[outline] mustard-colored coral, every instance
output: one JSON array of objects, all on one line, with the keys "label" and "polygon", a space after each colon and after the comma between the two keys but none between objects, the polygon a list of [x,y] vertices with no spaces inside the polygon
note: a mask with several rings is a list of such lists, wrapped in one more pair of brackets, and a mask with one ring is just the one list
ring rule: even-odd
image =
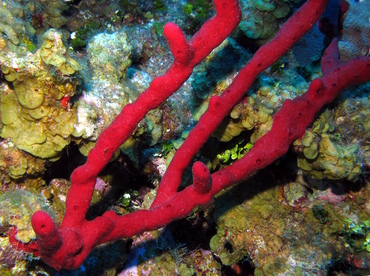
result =
[{"label": "mustard-colored coral", "polygon": [[2,128],[0,128],[0,137],[11,139],[17,147],[38,157],[47,158],[58,158],[64,147],[70,143],[71,137],[74,132],[74,126],[77,121],[76,110],[61,102],[63,97],[68,98],[72,97],[75,93],[78,82],[74,76],[70,76],[79,66],[77,62],[65,56],[65,47],[63,46],[60,33],[50,29],[44,36],[44,43],[40,50],[35,53],[16,59],[10,52],[0,56],[2,64],[1,69],[8,81],[12,81],[14,90],[10,89],[2,95],[0,105]]},{"label": "mustard-colored coral", "polygon": [[43,43],[40,50],[40,56],[43,61],[47,64],[53,65],[59,69],[63,74],[67,75],[71,75],[77,70],[81,70],[81,67],[77,61],[71,58],[67,55],[67,51],[62,41],[61,35],[58,31],[54,29],[49,29],[43,36]]},{"label": "mustard-colored coral", "polygon": [[234,107],[230,114],[230,118],[226,118],[218,128],[214,134],[219,140],[225,142],[229,141],[233,138],[238,136],[242,131],[249,130],[253,130],[251,137],[251,143],[254,143],[261,137],[271,129],[272,123],[272,110],[265,106],[260,103],[256,102],[252,97],[248,98],[248,102],[239,104]]},{"label": "mustard-colored coral", "polygon": [[19,179],[27,175],[31,175],[34,176],[42,174],[45,170],[45,160],[35,157],[27,153],[16,148],[12,142],[4,140],[0,142],[0,179],[1,183],[8,184],[14,179]]},{"label": "mustard-colored coral", "polygon": [[27,5],[21,1],[11,0],[0,0],[0,45],[1,53],[10,50],[19,54],[25,55],[26,50],[26,46],[30,47],[32,43],[30,39],[32,39],[36,32],[29,20],[32,15],[35,11],[35,6],[34,1],[28,1]]},{"label": "mustard-colored coral", "polygon": [[303,156],[299,156],[297,160],[298,167],[307,173],[319,179],[326,178],[334,180],[347,179],[353,181],[357,180],[361,172],[360,168],[356,162],[355,151],[357,151],[357,146],[349,146],[351,147],[342,146],[335,142],[329,135],[324,133],[322,134],[319,143],[313,142],[308,147],[303,149]]},{"label": "mustard-colored coral", "polygon": [[335,128],[333,123],[331,123],[333,116],[327,109],[314,124],[312,130],[313,131],[307,131],[300,141],[295,141],[294,144],[301,153],[298,157],[297,160],[298,167],[300,168],[306,173],[320,179],[326,178],[334,180],[346,179],[350,181],[354,181],[357,180],[361,172],[361,168],[357,162],[355,153],[358,149],[357,145],[344,145],[340,143],[338,138],[333,132]]}]

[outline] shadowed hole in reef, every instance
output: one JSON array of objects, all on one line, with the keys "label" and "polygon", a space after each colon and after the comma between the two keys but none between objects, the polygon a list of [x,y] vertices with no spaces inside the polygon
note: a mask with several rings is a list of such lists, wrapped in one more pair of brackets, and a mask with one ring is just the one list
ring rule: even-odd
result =
[{"label": "shadowed hole in reef", "polygon": [[[213,220],[209,216],[211,214],[206,214],[203,210],[195,213],[191,214],[185,218],[180,220],[171,222],[167,227],[171,232],[175,241],[180,244],[186,244],[186,246],[189,251],[194,250],[201,248],[206,250],[210,250],[209,242],[212,237],[217,234],[216,225]],[[189,232],[194,233],[198,233],[195,235],[189,235]]]},{"label": "shadowed hole in reef", "polygon": [[[147,191],[154,188],[149,176],[146,175],[141,172],[142,168],[141,167],[137,168],[127,155],[121,154],[113,161],[109,162],[99,175],[98,177],[102,177],[105,176],[104,181],[109,184],[110,188],[104,195],[103,199],[97,203],[91,206],[86,216],[88,219],[92,219],[102,214],[115,204],[116,201],[129,189],[138,191],[139,193],[138,197],[143,198]],[[73,171],[79,166],[85,164],[87,158],[79,152],[77,144],[72,143],[63,150],[61,158],[55,162],[48,162],[48,166],[44,176],[44,181],[48,184],[54,179],[60,178],[65,179],[70,181],[70,177]]]},{"label": "shadowed hole in reef", "polygon": [[74,169],[81,165],[85,163],[86,157],[79,152],[77,144],[71,143],[63,150],[62,155],[60,159],[54,162],[48,162],[47,170],[46,171],[44,177],[45,182],[48,183],[52,180],[57,178],[70,179],[70,176]]},{"label": "shadowed hole in reef", "polygon": [[329,264],[329,266],[327,274],[328,276],[343,275],[351,275],[356,276],[365,275],[369,275],[369,271],[364,270],[356,268],[354,265],[352,265],[347,261],[343,259],[339,259]]},{"label": "shadowed hole in reef", "polygon": [[236,276],[240,275],[247,276],[253,276],[254,274],[255,268],[251,262],[251,260],[250,259],[247,259],[243,260],[230,266],[223,266],[222,268],[221,275],[224,276]]},{"label": "shadowed hole in reef", "polygon": [[224,247],[229,253],[233,253],[234,251],[233,247],[231,243],[227,241],[224,245]]},{"label": "shadowed hole in reef", "polygon": [[[109,176],[109,185],[112,188],[105,194],[103,199],[90,207],[86,216],[88,219],[92,219],[102,214],[109,209],[113,208],[117,205],[120,197],[129,191],[137,191],[137,195],[138,207],[144,199],[145,194],[149,191],[154,188],[150,176],[143,174],[141,166],[137,167],[130,159],[127,155],[121,153],[114,161],[109,162],[99,175],[100,176]],[[130,211],[128,206],[126,210]]]}]

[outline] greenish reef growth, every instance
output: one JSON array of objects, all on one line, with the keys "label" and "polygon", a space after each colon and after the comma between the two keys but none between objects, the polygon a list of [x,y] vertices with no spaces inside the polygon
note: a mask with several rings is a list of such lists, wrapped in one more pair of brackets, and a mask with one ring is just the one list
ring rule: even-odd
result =
[{"label": "greenish reef growth", "polygon": [[[26,27],[24,23],[21,19],[23,16],[23,11],[21,6],[17,3],[10,1],[11,2],[5,1],[0,1],[0,37],[6,41],[10,43],[9,46],[14,46],[19,45],[20,41],[20,37],[26,35]],[[26,26],[29,27],[31,26]]]},{"label": "greenish reef growth", "polygon": [[[213,236],[210,242],[211,249],[221,260],[224,265],[231,265],[236,263],[249,256],[256,261],[255,265],[259,266],[263,265],[263,258],[267,263],[272,256],[269,256],[269,251],[275,251],[283,247],[283,242],[282,237],[286,222],[282,219],[285,212],[284,208],[277,203],[274,195],[275,191],[270,190],[258,195],[240,205],[237,204],[234,200],[230,200],[233,195],[227,193],[219,197],[216,201],[215,219],[218,226],[217,234]],[[267,229],[274,229],[273,234]]]},{"label": "greenish reef growth", "polygon": [[166,4],[164,0],[154,0],[153,4],[153,8],[152,9],[153,13],[155,13],[159,11],[160,12],[165,12],[167,11],[167,7]]},{"label": "greenish reef growth", "polygon": [[[146,252],[144,259],[147,258],[147,260],[138,266],[138,275],[169,275],[173,274],[186,275],[194,275],[195,271],[194,268],[188,266],[186,263],[182,262],[182,255],[179,255],[176,261],[176,255],[182,252],[171,251],[173,252],[161,252],[163,253],[156,252],[154,248],[151,248],[151,251]],[[178,250],[177,248],[173,250]]]},{"label": "greenish reef growth", "polygon": [[16,237],[17,240],[27,243],[36,238],[36,237],[31,225],[31,217],[34,212],[38,210],[46,211],[50,213],[49,206],[45,199],[41,195],[36,195],[27,191],[21,190],[7,191],[0,196],[0,227],[17,227],[18,231]]},{"label": "greenish reef growth", "polygon": [[108,33],[102,33],[94,36],[87,46],[87,51],[89,62],[89,66],[92,71],[92,80],[98,81],[99,80],[108,80],[111,82],[118,83],[121,79],[125,77],[127,70],[131,63],[130,54],[131,56],[132,47],[125,32],[121,31],[110,34]]},{"label": "greenish reef growth", "polygon": [[248,142],[247,143],[242,139],[238,139],[240,140],[236,142],[232,148],[230,148],[219,154],[217,154],[217,158],[221,164],[232,164],[234,160],[235,161],[243,157],[253,146],[254,145]]},{"label": "greenish reef growth", "polygon": [[[210,245],[212,252],[218,256],[224,265],[232,265],[236,263],[250,262],[256,267],[254,275],[317,275],[326,271],[328,265],[340,259],[344,260],[350,257],[369,258],[361,254],[367,253],[369,227],[368,226],[369,211],[368,203],[360,199],[367,198],[369,191],[368,187],[353,195],[356,200],[342,198],[341,203],[334,202],[335,195],[331,198],[321,191],[314,189],[313,195],[306,194],[294,205],[287,201],[295,191],[292,187],[301,186],[300,180],[278,187],[268,188],[261,183],[257,184],[261,180],[258,176],[255,180],[251,179],[248,183],[248,190],[242,182],[238,187],[224,192],[216,198],[214,218],[217,224],[217,234],[211,238]],[[355,230],[362,232],[360,237],[355,236]],[[249,198],[240,204],[239,199]],[[358,245],[363,252],[355,251]],[[348,224],[349,218],[352,224]],[[291,187],[286,189],[287,185]]]},{"label": "greenish reef growth", "polygon": [[189,22],[188,31],[189,29],[192,33],[198,30],[199,28],[205,21],[213,10],[213,6],[212,1],[206,0],[189,0],[183,6],[183,10]]},{"label": "greenish reef growth", "polygon": [[347,219],[346,221],[345,219],[345,226],[344,235],[349,245],[355,249],[357,251],[366,251],[370,253],[370,220],[360,221],[362,222],[356,221],[352,221],[351,219]]},{"label": "greenish reef growth", "polygon": [[247,101],[244,102],[235,106],[231,112],[229,117],[225,119],[217,130],[216,129],[215,135],[219,140],[225,142],[229,141],[235,137],[239,136],[241,132],[248,130],[253,131],[250,137],[250,141],[252,144],[271,129],[272,125],[272,116],[273,110],[269,108],[269,106],[264,104],[264,101],[256,100],[252,97],[248,97]]},{"label": "greenish reef growth", "polygon": [[78,28],[75,32],[71,34],[71,46],[76,50],[81,49],[86,47],[90,38],[95,34],[101,31],[102,27],[99,22],[91,21],[93,22],[89,22],[82,27]]},{"label": "greenish reef growth", "polygon": [[311,131],[307,130],[305,134],[300,141],[296,141],[294,144],[301,153],[297,159],[297,165],[306,173],[319,179],[326,178],[333,180],[337,180],[346,179],[350,181],[356,181],[361,173],[361,169],[356,159],[355,153],[359,147],[355,144],[347,146],[340,142],[339,136],[334,135],[335,125],[329,122],[333,121],[332,113],[327,110],[315,121]]},{"label": "greenish reef growth", "polygon": [[67,23],[67,19],[63,16],[63,12],[69,8],[69,5],[63,1],[55,0],[26,1],[4,0],[0,0],[0,49],[3,49],[6,45],[11,51],[19,53],[26,54],[23,48],[25,48],[29,51],[33,52],[37,48],[34,44],[36,37],[44,32],[49,28],[56,28],[58,29]]},{"label": "greenish reef growth", "polygon": [[59,158],[63,148],[69,144],[74,133],[74,126],[77,121],[76,110],[69,105],[69,99],[75,94],[78,81],[73,74],[76,70],[82,69],[76,61],[68,56],[59,32],[53,29],[44,34],[42,47],[34,54],[30,53],[24,57],[17,58],[9,51],[4,51],[0,56],[1,64],[0,68],[7,81],[12,82],[14,89],[2,94],[0,106],[2,126],[0,130],[0,136],[9,139],[19,148],[37,157],[55,159]]},{"label": "greenish reef growth", "polygon": [[239,26],[240,31],[248,38],[255,40],[258,44],[262,44],[271,38],[278,30],[280,25],[279,23],[283,23],[288,16],[294,11],[294,5],[302,1],[300,0],[289,0],[285,1],[277,0],[242,0],[240,3],[242,10],[242,20]]},{"label": "greenish reef growth", "polygon": [[[68,10],[69,6],[66,2],[68,1],[50,0],[41,0],[39,1],[42,6],[44,20],[44,24],[48,27],[53,27],[51,28],[59,29],[68,22],[68,19],[64,16],[63,15],[63,11],[64,11]],[[32,5],[37,5],[38,3],[37,2]]]},{"label": "greenish reef growth", "polygon": [[[29,224],[31,213],[40,208],[53,211],[57,224],[61,223],[70,182],[59,175],[47,175],[54,178],[46,183],[45,171],[49,164],[52,171],[59,163],[48,162],[58,159],[71,141],[78,144],[81,153],[87,155],[101,132],[126,105],[133,101],[149,84],[153,76],[163,74],[173,60],[163,36],[163,25],[169,21],[176,22],[188,34],[193,34],[214,11],[212,0],[169,1],[165,0],[147,1],[125,0],[114,1],[0,0],[0,69],[2,74],[0,91],[0,275],[52,275],[49,268],[9,245],[8,232],[16,226],[20,230],[17,239],[26,242],[34,237]],[[207,209],[197,208],[187,219],[191,227],[178,230],[180,234],[201,239],[202,245],[184,244],[165,230],[144,233],[127,242],[123,240],[96,248],[79,270],[73,271],[72,275],[115,275],[123,269],[141,275],[221,275],[225,269],[234,270],[248,262],[255,267],[254,275],[326,275],[329,268],[338,263],[353,264],[355,259],[370,264],[370,193],[367,172],[370,165],[370,109],[369,104],[370,84],[352,88],[320,117],[286,156],[236,188],[223,191]],[[180,90],[157,110],[151,111],[139,125],[132,136],[116,152],[107,169],[109,175],[99,176],[93,193],[91,213],[98,214],[105,206],[121,215],[139,209],[148,209],[153,202],[158,184],[175,153],[208,105],[210,97],[222,93],[250,57],[250,53],[237,43],[246,39],[256,47],[269,40],[300,0],[241,0],[243,19],[236,32],[209,55]],[[288,53],[262,74],[239,105],[235,106],[218,130],[196,157],[207,165],[212,172],[239,159],[252,147],[254,142],[271,128],[272,118],[283,102],[303,93],[312,79],[322,74],[316,66],[299,67],[292,54]],[[359,37],[369,28],[359,18],[366,13],[368,2],[362,1],[352,7],[345,23],[346,30],[340,43],[341,58],[349,59],[356,55],[368,54],[368,36]],[[133,168],[133,182],[121,186],[120,195],[116,194],[117,174],[123,166]],[[362,180],[359,189],[344,189],[343,182]],[[184,173],[182,187],[191,182],[191,169]],[[77,154],[73,145],[68,151],[68,161],[72,166],[72,154]],[[118,196],[108,203],[104,202],[112,193]],[[78,84],[81,94],[74,97]],[[62,35],[71,45],[63,44]],[[210,232],[214,235],[207,247]],[[298,170],[295,164],[298,155]]]},{"label": "greenish reef growth", "polygon": [[314,205],[312,208],[312,212],[314,216],[321,224],[325,224],[328,220],[328,211],[321,205]]}]

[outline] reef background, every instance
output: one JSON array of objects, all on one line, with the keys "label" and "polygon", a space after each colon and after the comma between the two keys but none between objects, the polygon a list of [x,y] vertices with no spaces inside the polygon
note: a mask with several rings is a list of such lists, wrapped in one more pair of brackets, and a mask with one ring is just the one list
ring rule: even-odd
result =
[{"label": "reef background", "polygon": [[[295,142],[285,156],[244,182],[219,194],[210,206],[197,210],[185,219],[174,222],[162,229],[98,247],[78,270],[57,272],[43,264],[38,258],[14,246],[31,242],[35,237],[29,220],[36,210],[46,210],[60,223],[63,216],[71,171],[83,162],[101,132],[127,104],[135,100],[155,76],[163,74],[173,60],[162,33],[164,23],[172,21],[179,25],[189,37],[214,13],[213,1],[203,0],[178,1],[172,0],[69,1],[53,0],[0,0],[0,239],[0,275],[249,275],[365,275],[370,273],[370,83],[345,90],[334,103],[323,110],[301,140]],[[97,181],[89,217],[94,217],[109,209],[121,214],[150,206],[155,196],[157,186],[176,150],[207,107],[210,97],[223,91],[259,46],[267,42],[302,2],[298,0],[280,1],[241,0],[242,22],[230,37],[209,55],[177,93],[146,116],[130,139],[123,144]],[[259,76],[245,101],[236,106],[196,157],[214,171],[238,159],[250,149],[255,141],[270,129],[273,116],[287,98],[291,99],[303,93],[312,79],[320,75],[319,61],[328,38],[315,26],[290,52]],[[338,31],[341,61],[370,54],[370,0],[351,1],[349,9],[340,22]],[[190,168],[182,180],[185,187],[191,177]]]}]

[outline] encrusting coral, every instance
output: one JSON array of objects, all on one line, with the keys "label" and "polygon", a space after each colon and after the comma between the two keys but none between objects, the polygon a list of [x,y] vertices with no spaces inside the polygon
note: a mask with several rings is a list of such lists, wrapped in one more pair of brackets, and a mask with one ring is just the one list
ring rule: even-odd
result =
[{"label": "encrusting coral", "polygon": [[244,0],[239,2],[243,11],[243,17],[239,27],[242,32],[247,38],[255,40],[258,44],[262,44],[263,42],[267,41],[272,38],[279,28],[279,24],[276,22],[282,22],[292,11],[295,4],[301,2],[301,0],[289,0],[285,1],[267,0]]},{"label": "encrusting coral", "polygon": [[[348,180],[354,182],[359,178],[363,164],[369,163],[369,154],[366,146],[366,142],[369,137],[369,123],[367,117],[368,102],[362,99],[361,95],[354,95],[339,104],[335,112],[333,113],[326,109],[317,119],[312,126],[301,139],[294,142],[295,149],[299,153],[297,159],[297,165],[307,174],[319,179],[327,178],[333,180]],[[367,86],[363,85],[359,89],[368,90]],[[356,122],[357,127],[353,127],[352,122]],[[359,151],[359,147],[363,147],[363,151]]]},{"label": "encrusting coral", "polygon": [[70,143],[71,137],[74,133],[74,126],[77,121],[76,110],[70,106],[69,99],[75,94],[78,81],[76,77],[71,74],[80,69],[79,63],[68,56],[62,42],[60,33],[53,29],[44,34],[42,47],[34,54],[28,53],[23,57],[16,58],[12,51],[3,51],[0,56],[1,70],[7,80],[12,83],[14,90],[10,89],[8,93],[2,96],[0,105],[2,126],[0,133],[1,137],[10,139],[18,148],[26,151],[38,157],[58,159],[63,148]]},{"label": "encrusting coral", "polygon": [[67,75],[72,75],[77,71],[82,69],[78,62],[67,55],[67,50],[63,43],[61,35],[58,31],[54,29],[49,29],[43,36],[43,42],[39,53],[42,60],[45,64],[54,66],[60,70],[62,74]]},{"label": "encrusting coral", "polygon": [[4,185],[8,185],[14,180],[22,178],[26,176],[41,176],[46,170],[45,166],[46,160],[40,159],[42,158],[37,158],[32,155],[28,153],[18,149],[13,143],[7,140],[2,140],[4,141],[0,141],[0,181],[1,183],[0,188],[4,189]]}]

